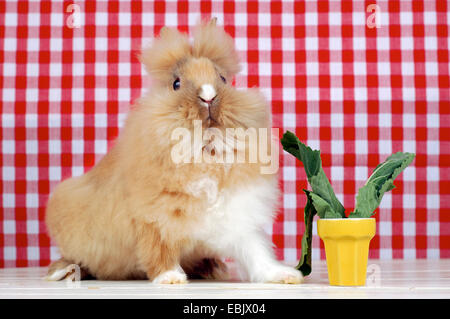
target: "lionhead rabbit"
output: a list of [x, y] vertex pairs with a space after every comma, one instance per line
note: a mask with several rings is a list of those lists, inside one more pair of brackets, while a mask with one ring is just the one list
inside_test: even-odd
[[[244, 129], [255, 128], [260, 136], [261, 129], [271, 129], [270, 110], [262, 95], [255, 90], [239, 91], [229, 84], [239, 70], [238, 57], [231, 38], [214, 20], [197, 26], [192, 44], [188, 37], [174, 29], [163, 28], [150, 47], [143, 51], [140, 58], [153, 80], [151, 90], [135, 103], [114, 146], [93, 169], [82, 176], [65, 180], [56, 187], [48, 202], [46, 216], [48, 231], [59, 247], [62, 258], [51, 265], [47, 278], [53, 280], [64, 279], [66, 266], [73, 264], [79, 265], [84, 275], [89, 274], [99, 279], [118, 279], [147, 278], [156, 283], [185, 283], [188, 275], [222, 279], [228, 275], [223, 258], [233, 258], [241, 270], [244, 279], [256, 282], [300, 283], [302, 279], [300, 272], [275, 260], [271, 242], [262, 227], [272, 222], [279, 193], [276, 172], [261, 174], [261, 160], [238, 162], [184, 160], [180, 162], [173, 161], [173, 150], [179, 141], [173, 139], [173, 132], [180, 128], [192, 133], [196, 128], [194, 123], [200, 123], [200, 129], [215, 128], [219, 133], [230, 129]], [[228, 142], [217, 137], [201, 140], [200, 149], [219, 153]], [[184, 146], [192, 146], [188, 138]], [[245, 155], [250, 148], [244, 146]], [[238, 147], [231, 146], [234, 153]]]

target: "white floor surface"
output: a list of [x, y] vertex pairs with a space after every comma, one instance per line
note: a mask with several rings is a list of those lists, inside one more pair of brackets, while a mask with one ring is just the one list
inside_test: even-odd
[[218, 298], [297, 298], [301, 299], [318, 298], [450, 298], [450, 259], [440, 260], [397, 260], [391, 261], [369, 260], [368, 275], [365, 287], [338, 287], [329, 285], [328, 280], [325, 261], [313, 261], [313, 273], [300, 285], [258, 284], [235, 281], [222, 282], [199, 280], [195, 280], [183, 285], [156, 285], [146, 281], [105, 281], [89, 280], [73, 283], [64, 281], [58, 282], [49, 282], [42, 279], [46, 272], [47, 268], [18, 268], [0, 269], [0, 298], [163, 298], [167, 299], [172, 298], [192, 299], [201, 298], [213, 299]]

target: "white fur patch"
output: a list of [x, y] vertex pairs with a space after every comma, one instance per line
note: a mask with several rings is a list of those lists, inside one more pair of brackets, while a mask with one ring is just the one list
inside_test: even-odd
[[80, 267], [76, 264], [70, 264], [64, 268], [55, 270], [53, 273], [47, 275], [47, 276], [43, 278], [48, 281], [58, 281], [63, 279], [79, 281], [81, 278]]
[[187, 192], [194, 196], [198, 198], [205, 196], [207, 197], [207, 203], [212, 204], [217, 200], [218, 190], [218, 184], [217, 180], [209, 177], [203, 177], [188, 184], [186, 188]]
[[[262, 179], [256, 181], [251, 185], [237, 189], [232, 189], [218, 193], [215, 189], [213, 193], [217, 195], [217, 199], [210, 205], [209, 210], [214, 212], [214, 214], [208, 214], [203, 222], [203, 226], [196, 234], [201, 242], [211, 246], [214, 250], [224, 248], [225, 256], [229, 257], [236, 240], [240, 241], [248, 239], [252, 241], [255, 230], [261, 230], [265, 226], [270, 226], [274, 212], [274, 205], [277, 199], [276, 184]], [[205, 182], [204, 186], [209, 185]]]
[[280, 265], [268, 270], [266, 273], [266, 277], [263, 281], [268, 282], [286, 284], [299, 284], [303, 282], [303, 277], [301, 273], [297, 270], [291, 267]]
[[158, 284], [182, 284], [187, 283], [187, 277], [180, 265], [178, 265], [173, 269], [165, 272], [156, 277], [153, 281], [153, 283]]
[[[256, 282], [300, 283], [303, 279], [300, 272], [277, 261], [273, 253], [271, 239], [263, 232], [264, 226], [270, 226], [273, 219], [274, 209], [278, 196], [276, 180], [259, 179], [254, 181], [249, 185], [236, 189], [230, 189], [226, 191], [217, 193], [217, 200], [208, 208], [215, 213], [206, 215], [202, 226], [196, 232], [196, 238], [205, 247], [223, 257], [231, 257], [236, 261], [239, 267], [241, 277]], [[209, 183], [204, 181], [201, 185], [205, 186]]]
[[64, 278], [68, 273], [68, 272], [65, 268], [54, 271], [52, 274], [50, 274], [43, 278], [48, 281], [58, 281]]
[[203, 100], [208, 101], [212, 100], [217, 94], [215, 89], [214, 88], [211, 84], [205, 84], [201, 86], [201, 89], [199, 95]]

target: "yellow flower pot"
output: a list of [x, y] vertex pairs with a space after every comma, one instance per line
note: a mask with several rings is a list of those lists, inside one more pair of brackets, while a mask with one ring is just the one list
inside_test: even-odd
[[361, 286], [365, 285], [368, 257], [369, 246], [370, 240], [374, 237], [376, 229], [375, 218], [343, 218], [341, 219], [319, 219], [317, 224], [318, 230], [318, 234], [324, 243], [327, 263], [329, 281], [330, 285], [343, 286]]

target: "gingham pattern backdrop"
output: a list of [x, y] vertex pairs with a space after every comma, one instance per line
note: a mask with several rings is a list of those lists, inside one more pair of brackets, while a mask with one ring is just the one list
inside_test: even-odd
[[[0, 1], [1, 196], [0, 227], [0, 267], [46, 265], [59, 255], [47, 235], [44, 222], [45, 208], [49, 193], [64, 178], [86, 172], [103, 156], [117, 135], [132, 101], [141, 95], [148, 82], [136, 56], [141, 46], [165, 25], [176, 26], [183, 31], [190, 31], [200, 17], [216, 16], [234, 38], [242, 60], [243, 71], [234, 81], [238, 87], [259, 86], [271, 102], [275, 127], [292, 130], [306, 143], [322, 151], [323, 166], [338, 196], [349, 210], [353, 208], [355, 194], [375, 166], [394, 151], [417, 152], [416, 161], [396, 180], [397, 189], [386, 195], [377, 214], [377, 234], [371, 243], [370, 258], [450, 258], [450, 150], [449, 45], [450, 3], [446, 1], [391, 1], [379, 1], [380, 28], [368, 28], [375, 22], [366, 9], [375, 1], [286, 1], [280, 2], [200, 1], [75, 1]], [[293, 261], [299, 258], [305, 199], [301, 189], [307, 187], [303, 167], [290, 155], [283, 153], [281, 157], [280, 180], [284, 192], [279, 216], [270, 231], [280, 259]], [[324, 249], [316, 235], [313, 241], [313, 258], [324, 258]]]

